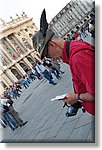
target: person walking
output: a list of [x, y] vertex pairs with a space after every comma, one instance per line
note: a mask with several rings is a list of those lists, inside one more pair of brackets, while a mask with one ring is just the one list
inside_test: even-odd
[[38, 80], [41, 80], [42, 78], [40, 74], [38, 72], [36, 68], [36, 66], [35, 64], [32, 68], [32, 72]]
[[13, 106], [13, 101], [4, 97], [2, 98], [1, 99], [1, 104], [4, 106], [2, 107], [8, 111], [6, 111], [7, 113], [8, 114], [13, 117], [13, 118], [16, 123], [17, 127], [20, 126], [21, 127], [25, 125], [28, 121], [23, 122], [23, 120], [19, 117], [18, 112], [16, 112]]
[[45, 66], [40, 63], [42, 62], [38, 62], [36, 66], [36, 68], [39, 74], [43, 74], [45, 78], [49, 81], [49, 84], [56, 85], [58, 83], [56, 83], [52, 80], [53, 78], [51, 74], [46, 68], [47, 67], [43, 67]]
[[51, 72], [53, 75], [54, 73], [54, 75], [57, 79], [61, 79], [60, 73], [57, 68], [56, 68], [54, 64], [51, 60], [52, 59], [49, 59], [45, 57], [43, 60], [43, 65], [48, 68]]
[[5, 122], [7, 126], [8, 125], [11, 129], [11, 130], [15, 131], [14, 130], [18, 128], [18, 126], [12, 116], [8, 113], [8, 109], [10, 105], [10, 104], [4, 102], [4, 101], [0, 96], [0, 111], [1, 119], [2, 117]]

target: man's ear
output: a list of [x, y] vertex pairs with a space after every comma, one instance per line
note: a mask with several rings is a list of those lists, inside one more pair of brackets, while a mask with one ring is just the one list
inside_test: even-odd
[[49, 41], [48, 46], [49, 46], [53, 47], [54, 45], [52, 44], [55, 44], [51, 42], [51, 41]]
[[57, 44], [55, 42], [51, 41], [49, 41], [49, 43], [51, 46], [56, 48]]

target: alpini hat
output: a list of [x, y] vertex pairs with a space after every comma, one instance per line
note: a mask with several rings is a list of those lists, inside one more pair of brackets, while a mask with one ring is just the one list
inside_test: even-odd
[[45, 50], [45, 48], [48, 42], [52, 37], [54, 34], [55, 33], [51, 30], [48, 30], [48, 24], [46, 18], [46, 14], [45, 9], [44, 9], [41, 15], [40, 22], [40, 30], [34, 34], [33, 38], [32, 38], [34, 49], [35, 47], [35, 50], [39, 51], [41, 58], [41, 59], [45, 56], [43, 54]]

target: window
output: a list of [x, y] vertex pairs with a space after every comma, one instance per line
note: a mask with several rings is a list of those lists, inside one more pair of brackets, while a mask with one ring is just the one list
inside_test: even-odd
[[26, 27], [25, 31], [28, 32], [28, 29]]
[[70, 5], [73, 5], [73, 2], [71, 0]]
[[31, 37], [32, 39], [33, 35], [32, 33], [31, 33], [29, 33], [29, 37]]
[[65, 9], [63, 9], [63, 14], [65, 11]]
[[22, 37], [22, 41], [25, 41], [27, 39], [23, 38]]
[[34, 26], [31, 26], [31, 29], [34, 29]]
[[69, 8], [70, 7], [68, 3], [67, 8]]
[[22, 34], [19, 32], [16, 34], [19, 36]]
[[54, 18], [54, 21], [57, 21], [57, 18]]
[[61, 14], [59, 14], [56, 16], [61, 17]]

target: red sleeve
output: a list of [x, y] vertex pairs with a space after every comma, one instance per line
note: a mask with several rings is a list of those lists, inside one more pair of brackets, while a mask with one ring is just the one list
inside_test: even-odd
[[84, 51], [86, 50], [82, 51], [81, 51], [77, 53], [73, 56], [73, 65], [75, 73], [80, 80], [85, 86], [88, 93], [90, 93], [94, 98], [95, 96], [95, 58], [93, 52], [89, 51]]

